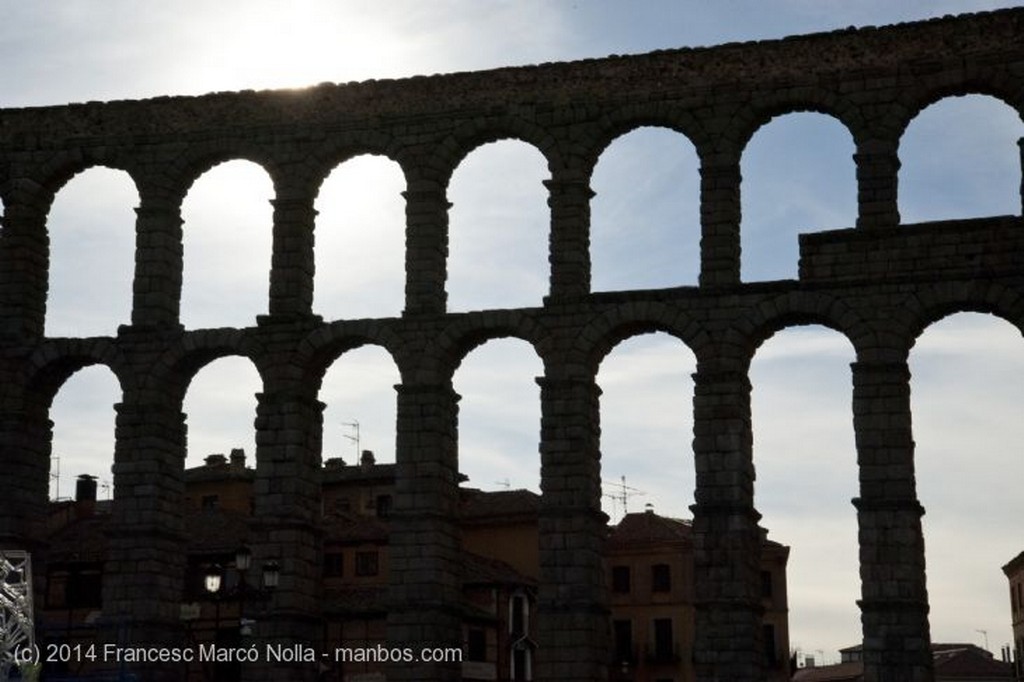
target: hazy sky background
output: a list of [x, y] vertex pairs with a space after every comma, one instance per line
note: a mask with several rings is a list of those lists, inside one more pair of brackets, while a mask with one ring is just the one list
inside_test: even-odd
[[[305, 85], [478, 69], [756, 39], [1012, 6], [1013, 2], [840, 0], [605, 2], [594, 1], [440, 2], [32, 2], [0, 0], [0, 108]], [[1024, 548], [1017, 522], [1024, 510], [1020, 495], [1024, 345], [1017, 329], [990, 316], [961, 314], [929, 327], [911, 354], [919, 497], [924, 505], [933, 640], [989, 643], [993, 650], [1010, 641], [1010, 616], [1001, 566]], [[828, 661], [860, 638], [856, 516], [857, 474], [850, 409], [852, 346], [836, 332], [813, 327], [782, 331], [759, 348], [752, 367], [756, 503], [773, 538], [790, 546], [791, 644]], [[669, 131], [645, 129], [621, 138], [603, 155], [592, 180], [594, 290], [695, 284], [699, 233], [697, 160], [690, 141]], [[546, 168], [540, 153], [523, 143], [485, 145], [468, 157], [452, 178], [449, 308], [459, 310], [539, 304], [547, 289]], [[611, 484], [626, 476], [628, 509], [688, 518], [694, 483], [691, 446], [693, 354], [680, 342], [660, 334], [623, 341], [601, 365], [603, 478]], [[853, 226], [856, 212], [852, 140], [840, 123], [820, 115], [796, 113], [773, 121], [757, 133], [743, 156], [743, 280], [795, 278], [797, 232]], [[915, 118], [901, 144], [900, 208], [905, 222], [1020, 212], [1020, 120], [1010, 108], [987, 97], [945, 100]], [[266, 308], [272, 188], [264, 171], [247, 162], [229, 162], [200, 177], [184, 202], [185, 262], [182, 320], [187, 328], [250, 325]], [[328, 319], [398, 315], [402, 308], [403, 181], [397, 166], [381, 158], [360, 157], [338, 167], [318, 197], [316, 311]], [[110, 335], [129, 319], [136, 191], [125, 174], [95, 168], [74, 178], [58, 195], [49, 219], [53, 249], [48, 335]], [[455, 376], [460, 402], [460, 465], [475, 486], [538, 489], [539, 359], [524, 341], [493, 341], [469, 355]], [[352, 422], [359, 421], [361, 442], [383, 461], [394, 460], [394, 389], [399, 374], [384, 351], [365, 347], [339, 358], [325, 380], [325, 456], [357, 457]], [[70, 495], [75, 475], [88, 471], [109, 482], [117, 384], [107, 369], [91, 367], [73, 376], [54, 400], [54, 454], [60, 457], [59, 495]], [[243, 446], [251, 458], [257, 374], [247, 360], [223, 358], [199, 372], [187, 395], [190, 467], [207, 454]], [[617, 521], [624, 509], [609, 496], [605, 510]]]

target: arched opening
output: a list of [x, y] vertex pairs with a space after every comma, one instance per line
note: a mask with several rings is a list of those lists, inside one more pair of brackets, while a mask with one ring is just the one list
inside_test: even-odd
[[618, 343], [600, 364], [597, 380], [600, 390], [602, 504], [610, 525], [603, 553], [610, 601], [614, 667], [628, 669], [639, 679], [657, 679], [668, 670], [678, 673], [681, 664], [685, 670], [694, 644], [695, 610], [693, 538], [690, 507], [694, 503], [695, 469], [692, 451], [693, 429], [693, 379], [696, 363], [693, 353], [679, 340], [661, 332], [634, 336]]
[[460, 472], [468, 477], [467, 486], [492, 491], [524, 489], [539, 493], [539, 456], [538, 452], [540, 411], [539, 387], [535, 379], [544, 375], [542, 363], [531, 346], [520, 339], [504, 338], [489, 341], [473, 350], [464, 358], [453, 379], [453, 386], [460, 396], [458, 444]]
[[50, 410], [51, 419], [53, 423], [50, 476], [50, 500], [74, 499], [77, 477], [84, 475], [93, 476], [97, 485], [97, 499], [108, 500], [113, 498], [113, 484], [112, 467], [114, 461], [116, 404], [120, 403], [122, 392], [118, 380], [106, 366], [92, 365], [79, 370], [66, 380], [54, 398]]
[[853, 156], [855, 149], [851, 134], [838, 120], [820, 113], [800, 112], [774, 118], [756, 132], [742, 153], [741, 168], [743, 180], [741, 195], [741, 279], [747, 282], [797, 278], [798, 273], [798, 234], [821, 230], [854, 227], [857, 219], [857, 180]]
[[1002, 215], [1021, 215], [1021, 160], [1018, 140], [1024, 136], [1024, 125], [1018, 112], [995, 97], [971, 95], [942, 99], [923, 110], [911, 121], [900, 140], [899, 207], [902, 223], [908, 223]]
[[56, 194], [47, 222], [50, 245], [49, 282], [45, 328], [47, 336], [87, 337], [116, 334], [118, 325], [130, 323], [131, 315], [135, 241], [135, 208], [139, 202], [137, 190], [129, 175], [123, 171], [93, 166], [74, 177]]
[[257, 315], [266, 314], [268, 307], [269, 274], [271, 265], [273, 214], [271, 202], [274, 196], [273, 185], [265, 170], [251, 162], [235, 160], [223, 163], [204, 173], [193, 185], [183, 203], [183, 277], [181, 307], [181, 320], [186, 329], [253, 326]]
[[398, 165], [384, 157], [365, 155], [344, 162], [331, 173], [321, 187], [316, 202], [317, 215], [316, 226], [314, 310], [326, 319], [387, 317], [400, 315], [404, 306], [404, 286], [405, 206], [401, 193], [405, 188], [405, 179]]
[[239, 468], [255, 469], [255, 433], [254, 424], [257, 402], [256, 394], [262, 391], [262, 381], [251, 361], [242, 357], [230, 356], [215, 360], [198, 371], [191, 381], [183, 402], [187, 426], [187, 451], [185, 465], [187, 470], [212, 465], [227, 464]]
[[1024, 388], [1019, 379], [1024, 373], [1024, 346], [1019, 329], [999, 318], [973, 313], [959, 313], [928, 326], [910, 353], [911, 387], [918, 497], [927, 512], [922, 520], [925, 539], [930, 628], [933, 643], [966, 642], [989, 648], [999, 658], [998, 648], [1013, 641], [1008, 615], [1007, 580], [1000, 569], [1024, 549], [1017, 522], [1024, 510], [1019, 490], [1024, 468], [1016, 449], [1024, 439], [1024, 427], [1018, 415], [1024, 400]]
[[455, 170], [449, 186], [448, 197], [452, 204], [449, 215], [448, 310], [455, 311], [539, 306], [548, 290], [548, 255], [549, 213], [547, 205], [548, 192], [542, 183], [548, 176], [546, 159], [532, 146], [518, 141], [505, 140], [485, 145], [471, 152]]
[[[817, 664], [839, 663], [839, 649], [859, 644], [862, 636], [857, 600], [861, 597], [857, 514], [849, 501], [858, 496], [859, 478], [852, 420], [852, 393], [850, 367], [856, 356], [845, 336], [818, 325], [787, 328], [773, 335], [756, 352], [750, 367], [753, 455], [756, 471], [755, 506], [762, 515], [761, 525], [769, 530], [768, 538], [790, 547], [785, 584], [776, 579], [764, 584], [772, 593], [764, 597], [777, 608], [788, 606], [789, 650], [797, 653], [799, 665], [804, 663], [803, 655], [813, 656]], [[762, 565], [762, 579], [770, 566]]]
[[694, 501], [695, 475], [691, 443], [693, 436], [693, 374], [696, 370], [696, 360], [692, 352], [679, 340], [664, 332], [634, 336], [618, 343], [601, 362], [597, 378], [600, 387], [601, 463], [603, 483], [603, 510], [615, 524], [628, 512], [643, 512], [648, 505], [659, 514], [676, 518], [688, 518]]
[[379, 346], [366, 345], [346, 352], [333, 362], [324, 378], [318, 399], [324, 403], [322, 450], [324, 462], [339, 458], [347, 465], [359, 464], [364, 450], [372, 451], [376, 463], [391, 463], [395, 462], [396, 414], [396, 397], [395, 386], [402, 381], [391, 355]]
[[591, 204], [591, 254], [593, 291], [661, 288], [697, 284], [700, 270], [700, 188], [699, 161], [693, 144], [682, 134], [665, 128], [641, 127], [615, 140], [602, 154], [593, 172], [590, 186], [595, 194]]

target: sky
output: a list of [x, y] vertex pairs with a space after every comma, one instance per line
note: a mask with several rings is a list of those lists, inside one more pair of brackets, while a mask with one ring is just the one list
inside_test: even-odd
[[[832, 0], [621, 2], [582, 0], [327, 2], [182, 2], [0, 0], [0, 108], [246, 89], [280, 88], [470, 70], [750, 40], [997, 8], [1020, 3], [964, 0]], [[1023, 549], [1017, 522], [1024, 510], [1018, 487], [1024, 468], [1015, 450], [1024, 435], [1016, 409], [1024, 400], [1024, 347], [1019, 330], [990, 316], [959, 313], [926, 329], [910, 356], [919, 497], [923, 503], [933, 640], [985, 643], [994, 651], [1012, 639], [1003, 565]], [[751, 368], [757, 506], [772, 538], [792, 547], [789, 572], [791, 646], [827, 662], [860, 639], [856, 514], [857, 474], [850, 409], [852, 346], [835, 332], [807, 326], [781, 331], [759, 348]], [[697, 282], [698, 164], [690, 141], [666, 130], [643, 129], [617, 140], [601, 158], [592, 180], [593, 289], [657, 288]], [[692, 429], [693, 355], [681, 342], [663, 335], [645, 335], [620, 343], [600, 366], [604, 508], [614, 521], [649, 504], [664, 516], [689, 517], [693, 486]], [[449, 310], [538, 305], [547, 288], [547, 214], [543, 158], [523, 143], [488, 144], [468, 156], [452, 178]], [[852, 141], [841, 125], [821, 115], [793, 113], [759, 129], [742, 157], [743, 281], [795, 278], [797, 232], [853, 226], [856, 212]], [[947, 99], [918, 115], [901, 142], [900, 208], [905, 224], [945, 218], [1020, 213], [1020, 118], [1005, 105], [986, 97]], [[246, 162], [228, 162], [200, 177], [184, 201], [185, 261], [182, 320], [187, 328], [250, 325], [265, 309], [270, 247], [270, 183], [264, 171]], [[398, 315], [402, 307], [402, 177], [393, 163], [362, 156], [339, 166], [322, 187], [318, 201], [315, 311], [328, 319]], [[50, 214], [52, 255], [47, 335], [111, 335], [129, 319], [135, 189], [124, 174], [97, 168], [77, 176], [59, 193]], [[460, 467], [481, 489], [539, 488], [539, 359], [524, 341], [489, 341], [467, 357], [454, 377], [460, 403]], [[324, 456], [354, 461], [360, 448], [374, 450], [379, 461], [394, 461], [395, 366], [383, 350], [367, 347], [347, 353], [331, 367], [320, 396], [325, 403]], [[104, 368], [86, 368], [70, 378], [54, 400], [53, 496], [70, 496], [78, 473], [93, 473], [109, 486], [117, 384]], [[200, 464], [204, 456], [242, 446], [252, 459], [257, 372], [243, 359], [225, 358], [200, 371], [186, 396], [189, 431], [188, 467]]]

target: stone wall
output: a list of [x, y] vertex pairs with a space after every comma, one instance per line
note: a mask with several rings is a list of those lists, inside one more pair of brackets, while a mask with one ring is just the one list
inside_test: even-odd
[[[991, 311], [1024, 329], [1024, 258], [1020, 216], [901, 226], [897, 206], [898, 141], [907, 123], [925, 106], [951, 94], [988, 93], [1024, 112], [1024, 10], [1017, 9], [882, 28], [493, 71], [267, 92], [247, 92], [0, 111], [0, 192], [4, 207], [0, 257], [0, 431], [5, 475], [0, 482], [0, 543], [36, 550], [46, 497], [52, 397], [71, 373], [92, 363], [108, 366], [120, 381], [114, 472], [116, 495], [104, 611], [109, 635], [153, 644], [176, 641], [183, 570], [184, 392], [197, 370], [222, 355], [243, 355], [258, 367], [264, 386], [258, 403], [255, 502], [261, 537], [254, 553], [282, 559], [282, 580], [260, 637], [314, 642], [319, 635], [318, 476], [322, 411], [317, 388], [332, 360], [363, 343], [385, 348], [397, 363], [397, 490], [393, 515], [391, 644], [461, 646], [455, 522], [458, 396], [452, 389], [453, 372], [468, 351], [491, 337], [525, 339], [542, 359], [540, 598], [536, 679], [564, 682], [606, 679], [609, 647], [606, 587], [602, 571], [597, 364], [616, 342], [644, 331], [664, 331], [684, 341], [696, 354], [694, 442], [697, 482], [694, 516], [697, 598], [695, 663], [700, 681], [762, 679], [758, 512], [754, 507], [748, 363], [761, 341], [786, 326], [816, 322], [841, 332], [855, 348], [853, 413], [860, 470], [859, 523], [866, 680], [932, 680], [920, 506], [915, 489], [907, 353], [924, 326], [954, 310]], [[698, 287], [593, 294], [590, 290], [589, 178], [599, 155], [616, 136], [648, 124], [681, 131], [694, 143], [701, 163], [701, 272]], [[509, 138], [526, 141], [546, 156], [550, 173], [550, 290], [541, 308], [446, 312], [447, 182], [460, 160], [483, 143]], [[740, 155], [754, 131], [774, 116], [809, 109], [833, 116], [849, 129], [856, 146], [858, 217], [851, 229], [802, 237], [800, 280], [755, 284], [740, 283]], [[397, 161], [407, 179], [405, 311], [396, 319], [324, 320], [312, 314], [314, 203], [321, 182], [338, 163], [367, 152]], [[246, 158], [266, 168], [276, 188], [268, 312], [249, 328], [184, 330], [179, 321], [182, 268], [182, 200], [195, 179], [217, 163]], [[113, 338], [45, 338], [43, 331], [47, 294], [47, 212], [56, 192], [77, 172], [98, 165], [126, 170], [139, 190], [132, 318]], [[428, 665], [394, 668], [389, 679], [458, 680], [457, 667]], [[310, 680], [313, 665], [249, 671], [274, 680]], [[155, 680], [175, 671], [141, 670]]]

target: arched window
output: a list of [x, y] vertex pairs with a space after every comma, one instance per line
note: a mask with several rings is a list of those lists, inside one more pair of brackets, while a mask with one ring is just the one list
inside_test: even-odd
[[545, 159], [536, 149], [522, 142], [503, 141], [485, 145], [471, 152], [455, 171], [449, 184], [448, 197], [452, 205], [449, 216], [448, 309], [454, 311], [539, 306], [547, 293], [549, 274], [548, 259], [549, 211], [547, 205], [548, 192], [542, 183], [549, 176]]
[[1024, 136], [1024, 126], [1018, 113], [1005, 103], [992, 97], [973, 95], [944, 99], [924, 109], [911, 121], [900, 140], [899, 207], [902, 222], [907, 223], [1000, 215], [1021, 215], [1021, 160], [1018, 140]]
[[984, 646], [978, 630], [993, 630], [993, 648], [1006, 643], [996, 634], [1008, 621], [1007, 581], [1000, 569], [1024, 549], [1018, 523], [1024, 508], [1019, 491], [1024, 469], [1017, 450], [1024, 437], [1024, 426], [1019, 418], [1024, 392], [1020, 379], [1024, 372], [1024, 340], [1019, 329], [999, 318], [973, 313], [959, 313], [931, 325], [920, 336], [910, 354], [915, 469], [918, 497], [927, 512], [922, 520], [925, 543], [931, 634], [935, 642], [970, 642]]
[[131, 323], [131, 316], [135, 242], [135, 208], [139, 202], [135, 185], [126, 172], [96, 167], [84, 171], [70, 180], [56, 195], [47, 220], [50, 245], [49, 285], [45, 326], [47, 336], [85, 337], [97, 335], [114, 336], [119, 325]]
[[453, 387], [460, 396], [458, 446], [460, 472], [469, 476], [468, 486], [487, 490], [520, 489], [539, 490], [539, 448], [540, 398], [536, 377], [543, 376], [543, 367], [533, 348], [525, 342], [517, 339], [496, 339], [488, 342], [470, 352], [464, 359], [455, 374]]
[[597, 380], [600, 387], [601, 454], [603, 509], [617, 523], [626, 512], [641, 512], [649, 503], [657, 514], [676, 518], [690, 518], [689, 506], [694, 503], [695, 473], [692, 445], [693, 431], [693, 372], [697, 369], [694, 354], [682, 342], [662, 332], [632, 337], [619, 343], [601, 362]]
[[[753, 456], [756, 471], [755, 508], [762, 514], [761, 525], [770, 531], [767, 538], [792, 548], [786, 567], [789, 617], [789, 648], [809, 653], [819, 650], [831, 653], [860, 642], [862, 635], [857, 600], [861, 597], [857, 513], [849, 501], [859, 495], [857, 456], [852, 425], [852, 393], [849, 367], [855, 353], [847, 339], [838, 333], [816, 325], [788, 328], [776, 333], [757, 350], [750, 367]], [[762, 596], [770, 589], [769, 599], [778, 599], [783, 586], [776, 580], [763, 585]], [[767, 571], [770, 579], [770, 567], [762, 563], [761, 571]]]
[[230, 161], [219, 165], [202, 175], [191, 188], [182, 206], [184, 251], [181, 320], [186, 328], [244, 327], [254, 325], [256, 316], [267, 313], [272, 243], [272, 210], [273, 186], [266, 172], [256, 164], [244, 161]]
[[395, 385], [400, 383], [400, 375], [390, 354], [384, 348], [369, 345], [347, 351], [332, 363], [324, 378], [318, 399], [325, 404], [323, 419], [322, 456], [324, 460], [340, 458], [348, 465], [359, 464], [363, 450], [373, 451], [376, 463], [391, 463], [395, 462], [396, 422], [396, 398]]
[[851, 134], [838, 120], [822, 114], [801, 112], [775, 118], [756, 132], [744, 150], [741, 162], [741, 279], [747, 282], [797, 278], [799, 257], [798, 234], [807, 232], [855, 227], [857, 218], [857, 181], [853, 155], [855, 150]]
[[98, 499], [111, 499], [113, 494], [113, 477], [111, 468], [114, 460], [115, 434], [115, 416], [114, 405], [121, 402], [121, 388], [115, 376], [106, 366], [93, 365], [79, 370], [66, 380], [54, 398], [50, 412], [53, 428], [51, 453], [50, 492], [51, 499], [73, 499], [77, 477], [83, 474], [96, 477]]
[[694, 146], [685, 136], [669, 129], [644, 127], [616, 139], [602, 154], [592, 176], [591, 187], [595, 194], [591, 204], [592, 291], [658, 288], [697, 284], [700, 270], [700, 191], [699, 162]]
[[343, 163], [334, 170], [321, 186], [316, 202], [317, 215], [316, 224], [314, 312], [330, 319], [399, 316], [404, 308], [405, 248], [404, 176], [397, 164], [383, 157], [360, 156]]
[[247, 358], [232, 356], [216, 360], [202, 368], [191, 381], [183, 403], [183, 411], [187, 416], [188, 436], [186, 468], [204, 466], [209, 455], [224, 455], [226, 459], [232, 450], [241, 449], [246, 456], [245, 466], [255, 467], [255, 432], [253, 427], [257, 402], [256, 394], [262, 391], [262, 384], [258, 372]]

